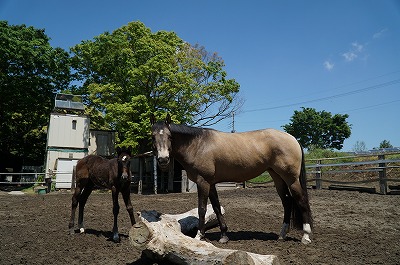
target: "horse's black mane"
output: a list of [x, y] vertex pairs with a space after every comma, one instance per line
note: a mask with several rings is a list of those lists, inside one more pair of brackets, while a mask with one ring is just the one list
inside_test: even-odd
[[[207, 128], [196, 127], [187, 125], [170, 123], [169, 126], [171, 133], [186, 135], [195, 136], [200, 136], [211, 131], [215, 131], [213, 129]], [[161, 121], [156, 123], [152, 126], [156, 126], [154, 128], [162, 129], [166, 124], [164, 124], [166, 123]]]
[[211, 129], [198, 127], [196, 127], [180, 124], [172, 124], [171, 122], [170, 127], [171, 132], [176, 133], [195, 136], [200, 136], [208, 132], [213, 129]]

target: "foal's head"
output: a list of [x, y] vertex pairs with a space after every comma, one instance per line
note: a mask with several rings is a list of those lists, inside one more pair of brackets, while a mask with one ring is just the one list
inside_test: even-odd
[[131, 147], [127, 148], [123, 148], [117, 147], [117, 151], [118, 157], [117, 156], [118, 166], [118, 173], [121, 180], [127, 180], [131, 173], [130, 172], [130, 167], [131, 153], [132, 149]]
[[172, 137], [170, 129], [171, 118], [169, 114], [168, 114], [165, 120], [166, 121], [156, 122], [154, 116], [151, 117], [152, 131], [153, 147], [153, 151], [156, 156], [159, 165], [162, 170], [167, 170], [169, 165], [170, 161], [171, 141]]

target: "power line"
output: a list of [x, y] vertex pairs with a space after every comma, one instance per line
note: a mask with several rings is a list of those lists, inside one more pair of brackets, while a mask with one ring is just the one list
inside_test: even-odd
[[243, 110], [242, 113], [261, 111], [276, 109], [290, 107], [298, 105], [306, 104], [311, 103], [328, 100], [347, 96], [364, 92], [371, 90], [388, 86], [400, 83], [400, 79], [396, 79], [391, 81], [364, 88], [351, 91], [334, 95], [326, 97], [310, 100], [294, 103], [276, 106], [272, 107], [264, 108], [253, 109], [247, 110]]
[[391, 101], [378, 104], [362, 107], [354, 109], [344, 111], [338, 112], [341, 113], [345, 113], [355, 111], [366, 109], [372, 108], [380, 106], [387, 105], [392, 103], [399, 102], [400, 100], [400, 99], [396, 100]]
[[[396, 74], [400, 72], [400, 70], [397, 70], [392, 72], [369, 78], [359, 81], [353, 82], [348, 84], [344, 84], [333, 88], [328, 89], [324, 89], [314, 92], [297, 96], [295, 97], [287, 98], [276, 101], [277, 100], [273, 101], [274, 103], [278, 102], [296, 100], [294, 99], [305, 98], [310, 97], [310, 96], [328, 92], [344, 88], [349, 87], [356, 85], [374, 80], [380, 78], [390, 75]], [[255, 106], [264, 105], [267, 103], [262, 103], [264, 104], [258, 104], [252, 106]], [[268, 102], [267, 104], [271, 103], [272, 102]]]

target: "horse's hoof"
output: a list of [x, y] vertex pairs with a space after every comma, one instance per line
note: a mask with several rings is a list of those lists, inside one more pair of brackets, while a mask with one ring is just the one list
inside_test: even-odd
[[279, 236], [278, 241], [285, 241], [287, 239], [281, 236]]
[[198, 231], [195, 237], [195, 239], [200, 240], [202, 240], [206, 237]]
[[306, 234], [304, 235], [303, 236], [303, 237], [301, 241], [302, 243], [306, 245], [311, 243], [311, 240], [307, 234]]
[[85, 229], [84, 228], [80, 228], [80, 230], [79, 230], [81, 234], [84, 233], [85, 233]]
[[113, 236], [113, 241], [116, 243], [120, 243], [120, 238], [118, 234]]
[[222, 236], [219, 241], [219, 243], [227, 243], [229, 240], [230, 239], [226, 236]]

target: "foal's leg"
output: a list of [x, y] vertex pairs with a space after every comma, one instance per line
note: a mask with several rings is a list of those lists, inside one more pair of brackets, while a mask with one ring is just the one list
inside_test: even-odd
[[292, 209], [292, 204], [293, 200], [292, 199], [287, 185], [281, 177], [275, 172], [271, 170], [268, 171], [273, 180], [278, 194], [281, 199], [284, 210], [284, 218], [279, 237], [279, 239], [283, 240], [286, 239], [287, 233], [289, 232], [291, 215]]
[[134, 225], [136, 223], [133, 211], [133, 207], [131, 202], [130, 193], [130, 187], [128, 186], [129, 187], [125, 187], [124, 190], [121, 191], [124, 202], [130, 218], [131, 224], [132, 225]]
[[312, 219], [311, 215], [311, 211], [307, 195], [305, 193], [301, 187], [301, 183], [297, 180], [291, 185], [290, 186], [290, 190], [293, 198], [298, 206], [300, 210], [303, 224], [303, 229], [304, 233], [302, 239], [302, 243], [305, 244], [311, 243], [310, 235], [312, 234], [311, 227]]
[[116, 242], [120, 242], [117, 220], [119, 212], [119, 206], [118, 199], [119, 191], [114, 185], [112, 188], [113, 212], [114, 217], [113, 236], [113, 241]]
[[79, 230], [80, 228], [80, 233], [84, 233], [85, 232], [83, 220], [84, 216], [84, 208], [86, 204], [87, 200], [93, 189], [93, 185], [90, 181], [83, 189], [83, 190], [80, 196], [79, 203], [79, 209], [78, 226]]
[[221, 237], [219, 241], [221, 243], [225, 243], [229, 241], [229, 239], [226, 234], [227, 230], [228, 229], [223, 215], [222, 216], [221, 208], [216, 188], [215, 184], [210, 186], [210, 190], [209, 197], [214, 211], [217, 217], [220, 227], [221, 233]]
[[198, 232], [195, 238], [200, 240], [204, 238], [205, 236], [205, 216], [207, 208], [207, 203], [210, 191], [210, 184], [203, 179], [203, 178], [199, 177], [200, 181], [199, 180], [197, 184], [198, 194], [198, 205], [199, 225]]
[[75, 189], [74, 193], [72, 197], [71, 215], [70, 222], [69, 221], [69, 226], [70, 234], [74, 234], [75, 233], [74, 228], [75, 215], [76, 209], [78, 205], [80, 197], [81, 191], [81, 189], [78, 185]]

